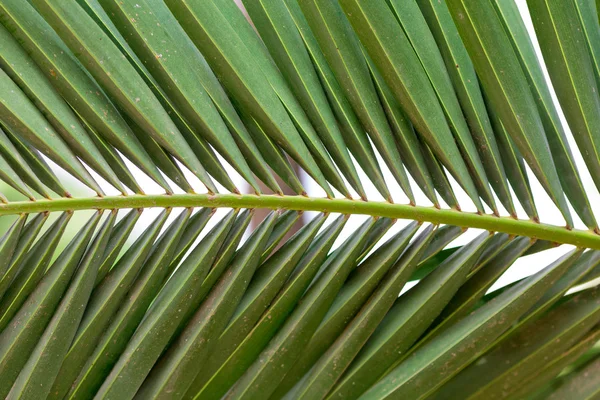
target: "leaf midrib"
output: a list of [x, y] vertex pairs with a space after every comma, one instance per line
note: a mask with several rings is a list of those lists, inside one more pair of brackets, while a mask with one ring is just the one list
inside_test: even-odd
[[475, 213], [424, 206], [414, 206], [406, 204], [396, 204], [379, 201], [367, 201], [348, 199], [335, 199], [300, 196], [262, 195], [244, 194], [195, 194], [166, 194], [47, 199], [32, 201], [17, 201], [0, 204], [0, 216], [30, 213], [106, 209], [197, 207], [222, 208], [258, 208], [278, 210], [316, 211], [328, 213], [357, 214], [451, 225], [468, 228], [475, 228], [550, 241], [560, 244], [568, 244], [583, 248], [600, 250], [600, 234], [587, 230], [568, 229], [564, 227], [539, 223], [529, 220]]

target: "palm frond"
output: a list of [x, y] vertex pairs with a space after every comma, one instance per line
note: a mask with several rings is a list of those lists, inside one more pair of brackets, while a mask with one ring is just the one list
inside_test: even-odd
[[[600, 238], [594, 204], [600, 184], [600, 25], [594, 0], [242, 0], [76, 0], [0, 0], [0, 244], [0, 399], [170, 399], [591, 398], [598, 394]], [[526, 263], [543, 263], [506, 283], [507, 273]], [[260, 221], [255, 209], [267, 210]]]

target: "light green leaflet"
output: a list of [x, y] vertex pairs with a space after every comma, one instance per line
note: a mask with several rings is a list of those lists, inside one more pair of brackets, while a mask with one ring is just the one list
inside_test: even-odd
[[186, 300], [189, 305], [182, 319], [183, 323], [178, 326], [175, 332], [174, 337], [178, 336], [184, 328], [186, 324], [193, 315], [199, 305], [206, 297], [220, 278], [227, 269], [234, 258], [237, 254], [238, 247], [248, 226], [255, 215], [252, 210], [243, 210], [235, 220], [229, 231], [223, 244], [219, 247], [216, 258], [209, 271], [205, 272], [206, 276], [203, 280], [199, 288], [194, 289], [193, 295]]
[[173, 157], [168, 153], [153, 139], [147, 136], [146, 132], [127, 116], [123, 116], [126, 121], [148, 154], [164, 174], [174, 182], [179, 187], [188, 193], [193, 193], [194, 191]]
[[103, 138], [96, 133], [91, 126], [74, 111], [77, 115], [82, 125], [89, 135], [99, 151], [109, 164], [114, 172], [121, 182], [136, 194], [144, 194], [144, 192], [125, 163], [123, 159], [119, 154], [116, 149]]
[[522, 314], [529, 309], [558, 278], [567, 271], [572, 264], [580, 255], [583, 250], [574, 250], [542, 270], [514, 286], [449, 328], [419, 349], [366, 392], [361, 398], [368, 399], [386, 399], [391, 397], [422, 398], [430, 394], [468, 365], [478, 356], [505, 330]]
[[592, 61], [597, 84], [600, 84], [600, 47], [597, 42], [600, 40], [599, 22], [597, 8], [598, 3], [593, 0], [572, 0], [577, 10], [586, 40]]
[[296, 173], [294, 168], [289, 161], [286, 155], [278, 145], [269, 137], [261, 126], [253, 117], [246, 114], [242, 110], [240, 117], [248, 129], [257, 145], [261, 150], [266, 160], [284, 183], [297, 194], [307, 194]]
[[211, 0], [221, 11], [226, 19], [231, 23], [244, 46], [253, 54], [265, 77], [275, 92], [320, 169], [331, 185], [335, 188], [345, 197], [351, 197], [349, 193], [335, 163], [331, 159], [326, 147], [319, 137], [306, 113], [303, 109], [299, 101], [265, 47], [263, 42], [235, 3], [224, 0]]
[[[431, 31], [417, 4], [414, 0], [389, 0], [388, 3], [427, 75], [435, 92], [463, 158], [471, 174], [480, 196], [496, 214], [497, 210], [493, 195], [490, 189], [488, 180], [476, 146], [464, 116], [442, 56]], [[505, 177], [499, 169], [493, 176], [499, 178], [505, 182]], [[498, 161], [487, 164], [492, 168], [498, 169]], [[506, 187], [502, 195], [508, 200]], [[456, 62], [451, 69], [456, 70]]]
[[[20, 169], [26, 168], [26, 166], [30, 168], [41, 182], [56, 193], [62, 196], [71, 197], [71, 195], [64, 187], [61, 182], [43, 157], [41, 153], [30, 144], [17, 134], [9, 129], [5, 126], [5, 134], [9, 141], [2, 144], [7, 150], [14, 146], [17, 152], [6, 156], [9, 162], [13, 164], [20, 158], [24, 159], [26, 163], [25, 166], [14, 167], [19, 174]], [[24, 182], [29, 183], [26, 178]], [[4, 143], [4, 138], [1, 139]]]
[[[12, 181], [10, 177], [10, 173], [16, 173], [16, 179], [25, 183], [33, 190], [47, 198], [51, 198], [42, 183], [44, 180], [52, 190], [58, 190], [58, 195], [64, 195], [67, 193], [53, 173], [50, 169], [43, 169], [43, 173], [37, 169], [38, 164], [26, 161], [28, 155], [37, 155], [37, 151], [33, 149], [30, 154], [27, 150], [25, 156], [20, 153], [16, 147], [20, 144], [14, 145], [5, 131], [0, 127], [0, 161], [5, 165], [1, 169], [0, 175], [2, 174], [4, 181], [20, 192], [29, 193], [28, 188], [24, 186], [20, 189], [16, 182], [11, 183]], [[40, 163], [47, 167], [47, 165], [40, 157]], [[30, 192], [28, 196], [33, 196]]]
[[0, 297], [2, 297], [6, 292], [22, 265], [23, 260], [27, 257], [29, 251], [33, 243], [48, 217], [48, 213], [41, 213], [36, 215], [24, 226], [20, 235], [12, 256], [6, 269], [0, 279]]
[[62, 399], [69, 389], [89, 356], [93, 351], [102, 334], [109, 324], [112, 317], [121, 304], [123, 299], [142, 266], [151, 249], [153, 244], [168, 216], [166, 209], [159, 215], [120, 259], [105, 278], [94, 288], [78, 329], [55, 380], [49, 395], [50, 399]]
[[[367, 65], [364, 59], [357, 39], [337, 2], [327, 2], [299, 1], [299, 5], [317, 41], [319, 46], [360, 121], [398, 183], [408, 197], [410, 201], [414, 202], [414, 197], [394, 141], [394, 137], [382, 108]], [[289, 4], [297, 0], [287, 0]]]
[[[58, 373], [61, 363], [55, 362], [66, 354], [76, 331], [92, 291], [95, 277], [111, 230], [117, 214], [116, 210], [111, 213], [101, 227], [78, 265], [74, 276], [56, 308], [52, 317], [33, 351], [16, 380], [9, 395], [19, 399], [36, 398], [46, 398]], [[82, 231], [77, 235], [81, 236], [86, 231]], [[60, 277], [56, 282], [60, 281]]]
[[563, 215], [568, 226], [574, 226], [562, 189], [558, 175], [533, 95], [522, 88], [528, 87], [527, 80], [516, 55], [490, 0], [448, 0], [447, 4], [472, 61], [483, 88], [506, 129], [540, 182]]
[[120, 51], [105, 33], [79, 5], [61, 4], [44, 0], [35, 0], [34, 3], [48, 22], [71, 49], [75, 49], [77, 57], [92, 75], [127, 114], [155, 140], [175, 156], [194, 173], [211, 192], [217, 192], [216, 187], [191, 149], [158, 100], [133, 67], [122, 55]]
[[119, 220], [111, 231], [102, 262], [98, 269], [95, 280], [95, 285], [98, 285], [104, 278], [111, 268], [112, 268], [135, 225], [143, 210], [141, 209], [133, 209]]
[[418, 267], [430, 260], [435, 260], [444, 249], [455, 239], [462, 235], [466, 230], [460, 227], [449, 225], [444, 225], [435, 230], [435, 231], [425, 250], [423, 252], [421, 258], [418, 263]]
[[[292, 210], [282, 211], [278, 216], [264, 249], [263, 254], [262, 252], [259, 268], [263, 266], [265, 261], [269, 258], [280, 243], [295, 225], [301, 230], [300, 225], [305, 226], [304, 222], [302, 220], [302, 213]], [[284, 241], [283, 245], [287, 241]]]
[[[69, 147], [47, 121], [42, 114], [9, 76], [4, 71], [0, 69], [0, 118], [12, 131], [17, 132], [33, 144], [47, 156], [63, 168], [99, 194], [103, 196], [103, 191], [85, 168], [72, 152]], [[10, 171], [9, 167], [6, 173]]]
[[[478, 210], [484, 211], [475, 186], [450, 130], [446, 117], [430, 81], [407, 37], [391, 10], [386, 7], [379, 7], [378, 3], [362, 0], [342, 0], [341, 4], [360, 40], [413, 124], [419, 135], [423, 137], [436, 156], [453, 175], [474, 202]], [[392, 36], [396, 39], [392, 41], [385, 39]], [[420, 90], [409, 90], [416, 86]]]
[[533, 322], [554, 305], [566, 299], [565, 295], [568, 290], [584, 278], [594, 274], [590, 270], [597, 266], [600, 262], [600, 253], [596, 251], [587, 251], [572, 263], [570, 268], [534, 305], [522, 315], [518, 322], [514, 324], [505, 332], [495, 340], [494, 345], [496, 345], [511, 335], [521, 327]]
[[437, 192], [450, 208], [461, 211], [460, 206], [452, 188], [451, 184], [442, 164], [435, 156], [429, 146], [420, 139], [419, 142], [424, 161], [434, 186]]
[[100, 2], [127, 42], [140, 58], [143, 64], [150, 72], [196, 134], [201, 134], [242, 176], [259, 194], [260, 192], [257, 182], [225, 123], [204, 87], [202, 70], [206, 67], [205, 60], [191, 42], [162, 1], [146, 0], [129, 0], [125, 1], [101, 0]]
[[34, 9], [27, 1], [15, 0], [7, 0], [0, 3], [0, 21], [24, 48], [49, 79], [55, 88], [67, 101], [71, 107], [93, 127], [96, 132], [121, 151], [135, 164], [169, 192], [169, 186], [164, 179], [123, 120], [115, 107], [95, 81], [91, 78], [48, 24]]
[[353, 164], [338, 126], [308, 52], [298, 29], [293, 29], [294, 23], [284, 1], [272, 0], [250, 1], [246, 0], [244, 3], [248, 12], [264, 43], [306, 114], [335, 163], [361, 198], [366, 199], [366, 194]]
[[[166, 3], [199, 50], [205, 55], [207, 61], [216, 73], [225, 89], [235, 97], [237, 105], [248, 117], [252, 117], [270, 138], [304, 168], [330, 196], [333, 196], [323, 174], [317, 166], [314, 159], [295, 126], [281, 100], [271, 85], [260, 63], [256, 58], [267, 57], [266, 50], [257, 54], [251, 53], [221, 9], [211, 1], [203, 2], [201, 8], [199, 3], [184, 0], [167, 0]], [[266, 59], [266, 63], [273, 62]]]
[[436, 207], [440, 205], [434, 191], [434, 184], [427, 167], [427, 163], [425, 157], [422, 153], [420, 142], [413, 127], [394, 96], [391, 90], [367, 53], [361, 46], [363, 55], [367, 63], [382, 105], [395, 136], [398, 149], [406, 167], [419, 186]]
[[[187, 123], [173, 105], [156, 81], [150, 74], [125, 40], [109, 17], [100, 5], [97, 0], [77, 0], [81, 6], [98, 24], [106, 33], [128, 59], [156, 96], [184, 137], [209, 174], [227, 189], [233, 192], [237, 192], [237, 189], [229, 177], [212, 149], [200, 136], [195, 134]], [[257, 175], [261, 175], [262, 168], [257, 168]], [[153, 146], [153, 151], [157, 151], [156, 146], [151, 142], [150, 146]], [[173, 168], [171, 162], [168, 162], [169, 168]], [[164, 153], [164, 149], [159, 152]], [[169, 170], [163, 172], [169, 173]]]
[[592, 399], [597, 398], [600, 393], [600, 386], [597, 379], [590, 379], [590, 377], [594, 377], [600, 367], [600, 358], [597, 357], [579, 370], [573, 372], [565, 377], [561, 385], [553, 391], [541, 398], [552, 400], [558, 400], [575, 398], [582, 399]]
[[433, 0], [416, 0], [438, 47], [463, 112], [488, 178], [502, 204], [511, 215], [516, 215], [502, 160], [498, 148], [479, 86], [479, 82], [471, 61], [449, 12], [446, 3]]
[[366, 343], [332, 390], [328, 397], [355, 399], [381, 378], [384, 373], [395, 361], [401, 357], [422, 334], [463, 283], [468, 273], [485, 247], [486, 242], [490, 237], [489, 233], [484, 233], [449, 257], [434, 271], [403, 295], [397, 299], [376, 330]]
[[175, 250], [168, 269], [171, 272], [166, 276], [168, 276], [179, 266], [181, 261], [194, 243], [210, 219], [214, 215], [215, 209], [203, 208], [196, 211], [188, 220]]
[[[173, 105], [164, 92], [127, 43], [109, 17], [96, 0], [78, 0], [84, 9], [91, 15], [113, 40], [134, 66], [150, 87], [182, 133], [211, 176], [232, 192], [237, 190], [210, 146], [200, 136], [195, 134], [187, 123]], [[196, 72], [200, 77], [206, 91], [209, 95], [234, 136], [236, 142], [254, 173], [259, 178], [270, 188], [277, 193], [281, 190], [272, 174], [262, 158], [259, 151], [246, 130], [231, 102], [204, 58], [190, 40], [186, 37], [188, 44], [188, 51], [193, 52], [198, 60]]]
[[[344, 332], [321, 358], [311, 371], [311, 375], [314, 379], [313, 387], [325, 394], [325, 390], [329, 390], [348, 366], [361, 347], [374, 330], [396, 298], [399, 289], [405, 282], [416, 262], [431, 236], [432, 227], [426, 229], [402, 255], [355, 318]], [[307, 391], [306, 397], [310, 397], [311, 393]]]
[[561, 122], [552, 98], [536, 53], [518, 8], [514, 0], [506, 1], [493, 0], [493, 4], [500, 19], [504, 25], [528, 81], [538, 108], [555, 164], [560, 172], [559, 176], [564, 191], [575, 210], [585, 224], [593, 230], [596, 226], [596, 222], [591, 210], [588, 198], [583, 186]]
[[[500, 247], [498, 254], [483, 262], [478, 261], [475, 274], [472, 270], [468, 278], [462, 285], [457, 293], [448, 303], [434, 322], [434, 326], [419, 342], [414, 348], [420, 347], [445, 329], [449, 326], [462, 318], [474, 309], [475, 304], [484, 296], [487, 291], [496, 281], [532, 244], [531, 238], [523, 237], [519, 237], [514, 239], [504, 246]], [[492, 239], [489, 244], [488, 248], [492, 246]], [[495, 234], [494, 239], [500, 236]]]
[[483, 92], [484, 100], [486, 103], [491, 122], [508, 179], [514, 192], [525, 212], [532, 220], [539, 221], [539, 216], [536, 207], [529, 181], [525, 164], [523, 157], [498, 116], [493, 110], [490, 105], [487, 97]]
[[[573, 0], [550, 4], [545, 1], [528, 1], [533, 23], [542, 52], [556, 93], [567, 121], [596, 186], [600, 188], [600, 140], [595, 129], [600, 122], [600, 100], [598, 96], [598, 87], [594, 76], [595, 70], [580, 20]], [[599, 29], [597, 18], [593, 18], [594, 24], [587, 29]]]
[[112, 185], [123, 193], [127, 193], [117, 177], [90, 138], [69, 106], [54, 89], [48, 79], [10, 33], [0, 25], [0, 65], [11, 78], [27, 95], [69, 146], [84, 161]]
[[[0, 127], [0, 176], [3, 181], [33, 201], [34, 196], [25, 184], [25, 182], [38, 193], [47, 198], [50, 197], [41, 183], [33, 172], [12, 144], [2, 129]], [[20, 159], [15, 162], [15, 158]], [[19, 168], [20, 164], [24, 166]], [[14, 164], [15, 170], [12, 167]]]
[[[545, 361], [543, 366], [537, 369], [535, 373], [531, 374], [521, 381], [519, 389], [511, 393], [515, 399], [521, 398], [525, 396], [532, 400], [547, 400], [553, 391], [558, 391], [557, 396], [561, 395], [559, 389], [561, 382], [568, 380], [574, 372], [563, 374], [561, 372], [586, 356], [600, 338], [600, 328], [596, 327], [583, 337], [578, 343], [557, 357], [549, 361]], [[586, 381], [591, 382], [595, 379], [590, 379], [588, 374]], [[578, 388], [582, 387], [579, 384]]]
[[385, 199], [390, 199], [390, 194], [370, 143], [368, 137], [350, 103], [321, 50], [317, 41], [296, 0], [286, 1], [285, 4], [309, 54], [315, 70], [318, 74], [320, 83], [323, 87], [349, 150], [373, 184]]

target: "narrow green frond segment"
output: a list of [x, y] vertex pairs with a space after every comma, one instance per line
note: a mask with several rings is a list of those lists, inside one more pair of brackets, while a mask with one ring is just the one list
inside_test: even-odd
[[528, 87], [528, 82], [510, 41], [498, 16], [490, 0], [448, 0], [448, 5], [459, 32], [472, 61], [483, 88], [506, 129], [542, 185], [563, 215], [568, 226], [572, 227], [573, 223], [558, 175], [534, 98], [531, 92], [523, 89]]
[[254, 398], [258, 396], [268, 397], [276, 390], [276, 384], [280, 383], [285, 375], [301, 355], [304, 348], [322, 320], [338, 293], [351, 270], [355, 268], [355, 260], [364, 246], [366, 236], [375, 221], [371, 218], [364, 223], [336, 252], [330, 256], [322, 267], [320, 273], [304, 295], [302, 299], [277, 333], [254, 362], [232, 388], [228, 395], [233, 398]]
[[332, 391], [332, 396], [339, 396], [343, 398], [357, 398], [382, 377], [386, 370], [392, 366], [396, 360], [400, 358], [424, 332], [436, 316], [448, 302], [465, 280], [466, 276], [483, 250], [490, 235], [485, 233], [459, 250], [441, 264], [438, 268], [405, 294], [397, 299], [391, 307], [385, 318], [349, 367]]
[[[133, 121], [125, 116], [123, 117], [150, 157], [155, 163], [158, 168], [179, 187], [188, 193], [193, 193], [194, 191], [190, 184], [186, 179], [182, 171], [179, 167], [175, 159], [167, 152], [153, 139], [147, 136], [146, 132]], [[235, 190], [235, 185], [232, 186]]]
[[[41, 181], [37, 176], [33, 169], [26, 160], [26, 158], [18, 151], [16, 147], [11, 141], [8, 135], [0, 127], [0, 151], [3, 157], [19, 176], [30, 187], [38, 193], [47, 198], [50, 197], [47, 192]], [[63, 189], [64, 190], [59, 190], [58, 194], [63, 194], [67, 191]], [[56, 185], [59, 187], [62, 185], [58, 184]], [[47, 171], [50, 173], [53, 171]]]
[[[279, 397], [289, 392], [295, 397], [316, 398], [323, 398], [333, 386], [345, 368], [341, 359], [331, 354], [327, 354], [327, 348], [331, 350], [336, 347], [336, 339], [340, 340], [353, 329], [354, 320], [365, 316], [361, 314], [361, 308], [369, 298], [378, 285], [392, 268], [418, 229], [420, 224], [413, 222], [381, 246], [352, 272], [340, 290], [336, 298], [300, 357], [281, 382], [272, 396]], [[393, 301], [383, 308], [385, 313]], [[416, 266], [416, 258], [411, 265]], [[408, 278], [410, 271], [402, 279]], [[432, 233], [431, 226], [427, 232]]]
[[[583, 158], [596, 186], [600, 187], [599, 175], [600, 171], [600, 140], [594, 130], [600, 120], [600, 100], [598, 96], [598, 83], [595, 78], [596, 70], [590, 56], [590, 50], [587, 45], [587, 39], [573, 0], [554, 4], [544, 1], [528, 1], [533, 23], [552, 83], [571, 131], [579, 147]], [[589, 30], [600, 29], [596, 17], [593, 26], [588, 26]]]
[[206, 186], [210, 192], [217, 192], [216, 187], [173, 122], [152, 92], [130, 63], [124, 58], [119, 50], [104, 32], [79, 5], [65, 5], [41, 0], [34, 2], [40, 12], [68, 46], [74, 51], [79, 60], [117, 103], [146, 133], [169, 151], [193, 172]]
[[191, 213], [191, 209], [185, 209], [169, 226], [154, 245], [139, 274], [132, 285], [128, 296], [120, 307], [103, 333], [93, 352], [88, 358], [79, 375], [69, 390], [68, 397], [74, 399], [83, 398], [97, 390], [127, 344], [143, 317], [149, 306], [172, 271], [169, 262], [173, 256], [179, 243]]
[[255, 58], [265, 77], [280, 101], [321, 171], [330, 184], [346, 197], [351, 197], [340, 174], [327, 151], [326, 147], [319, 137], [306, 113], [302, 108], [300, 101], [296, 97], [258, 35], [235, 3], [211, 0], [222, 10], [224, 16], [235, 28], [236, 33], [248, 50]]
[[[489, 186], [488, 179], [473, 139], [457, 97], [440, 51], [422, 13], [414, 0], [403, 1], [395, 0], [389, 0], [389, 5], [413, 49], [433, 88], [463, 158], [481, 197], [496, 214], [497, 212], [495, 201]], [[495, 165], [491, 162], [490, 167]]]
[[[93, 235], [95, 227], [100, 219], [101, 213], [97, 212], [77, 234], [48, 270], [19, 312], [15, 317], [23, 322], [17, 327], [10, 328], [2, 333], [9, 335], [13, 341], [11, 345], [13, 351], [18, 351], [18, 356], [12, 359], [11, 370], [3, 374], [5, 382], [16, 376], [15, 372], [22, 370], [7, 397], [22, 398], [23, 394], [21, 387], [23, 378], [30, 366], [30, 360], [34, 361], [38, 355], [35, 353], [38, 342], [30, 339], [41, 337], [45, 330], [70, 283], [89, 242]], [[36, 382], [36, 389], [50, 390], [52, 378], [49, 383]], [[97, 266], [100, 260], [97, 254], [93, 260], [95, 264], [89, 267], [92, 269]], [[58, 363], [53, 363], [54, 372], [58, 371]]]
[[0, 26], [0, 64], [13, 81], [24, 91], [73, 151], [87, 164], [98, 173], [112, 185], [124, 194], [126, 193], [119, 180], [82, 126], [70, 107], [54, 88], [47, 78], [16, 40], [4, 27]]
[[245, 6], [270, 54], [293, 91], [296, 97], [326, 148], [338, 167], [361, 198], [366, 199], [366, 194], [351, 159], [336, 121], [307, 50], [304, 45], [301, 35], [297, 29], [289, 29], [294, 23], [284, 1], [268, 1], [244, 1]]
[[29, 167], [45, 186], [49, 188], [61, 196], [68, 197], [72, 196], [66, 189], [42, 155], [36, 148], [4, 125], [5, 133], [10, 142], [5, 144], [7, 149], [15, 148], [16, 152], [6, 157], [18, 159], [21, 158], [25, 161], [25, 166], [14, 167], [24, 169]]
[[483, 165], [491, 185], [505, 208], [512, 216], [516, 215], [502, 160], [484, 103], [477, 76], [472, 63], [461, 39], [445, 2], [438, 2], [434, 0], [416, 0], [438, 47], [454, 89]]
[[[98, 2], [98, 0], [78, 0], [83, 9], [91, 16], [113, 41], [138, 72], [155, 95], [180, 131], [198, 158], [211, 176], [228, 190], [235, 192], [237, 189], [225, 171], [220, 161], [212, 149], [204, 139], [194, 133], [188, 123], [184, 120], [179, 111], [175, 109], [172, 101], [167, 98], [165, 92], [158, 86], [158, 82], [153, 78], [148, 70], [133, 51], [112, 21]], [[257, 168], [257, 174], [259, 174], [260, 168]]]
[[[223, 354], [229, 357], [219, 365], [215, 365], [216, 371], [212, 371], [212, 377], [201, 375], [202, 370], [198, 375], [186, 395], [194, 395], [194, 399], [199, 399], [207, 396], [218, 398], [224, 395], [235, 382], [254, 361], [283, 324], [318, 272], [333, 244], [339, 235], [347, 219], [341, 216], [324, 229], [314, 240], [303, 256], [287, 281], [269, 307], [239, 345], [229, 354]], [[216, 351], [208, 361], [212, 361], [221, 357]], [[213, 365], [209, 363], [209, 368]]]
[[596, 222], [578, 171], [565, 133], [537, 56], [523, 20], [514, 1], [502, 1], [494, 0], [493, 4], [501, 21], [504, 25], [528, 81], [539, 111], [556, 167], [560, 171], [559, 176], [565, 194], [584, 223], [593, 230]]
[[[432, 84], [401, 26], [390, 9], [386, 7], [379, 7], [376, 3], [360, 0], [343, 0], [341, 4], [357, 35], [407, 114], [418, 132], [445, 166], [462, 186], [481, 212], [483, 208], [477, 190], [458, 148]], [[395, 37], [395, 41], [385, 40], [389, 37]], [[420, 90], [409, 90], [417, 86]]]
[[24, 226], [16, 244], [12, 257], [9, 261], [9, 263], [0, 279], [0, 295], [4, 296], [16, 275], [22, 267], [22, 262], [27, 256], [32, 246], [44, 224], [48, 218], [48, 213], [41, 213], [36, 215]]
[[390, 194], [379, 164], [367, 135], [344, 90], [338, 81], [324, 54], [321, 50], [316, 38], [299, 6], [297, 0], [285, 1], [286, 6], [302, 38], [310, 57], [336, 118], [349, 150], [375, 187], [385, 199], [390, 199]]
[[[217, 256], [217, 251], [231, 229], [236, 214], [231, 212], [212, 229], [195, 248], [190, 255], [170, 278], [161, 290], [150, 310], [148, 315], [142, 322], [121, 353], [109, 374], [98, 389], [99, 393], [112, 393], [116, 390], [120, 396], [128, 394], [132, 398], [169, 342], [178, 326], [187, 323], [186, 315], [192, 314], [204, 298], [197, 295], [200, 288], [193, 283], [204, 281]], [[139, 359], [141, 362], [129, 363], [132, 359]], [[178, 318], [180, 322], [172, 324], [174, 318]]]
[[105, 246], [117, 212], [113, 212], [107, 219], [97, 234], [93, 242], [82, 259], [75, 276], [44, 333], [43, 340], [37, 345], [27, 363], [10, 391], [24, 398], [38, 396], [42, 398], [47, 396], [60, 365], [54, 361], [58, 358], [62, 358], [66, 353], [77, 328], [78, 323], [85, 309], [82, 305], [87, 303], [93, 287], [94, 279]]
[[15, 275], [5, 275], [3, 278], [4, 287], [0, 287], [0, 291], [3, 295], [0, 304], [0, 328], [4, 330], [35, 288], [44, 275], [46, 269], [51, 262], [55, 251], [58, 244], [61, 239], [72, 213], [62, 213], [60, 216], [44, 234], [27, 253], [25, 257], [20, 261], [20, 265], [17, 265], [9, 271]]
[[419, 349], [414, 354], [388, 374], [365, 393], [365, 397], [381, 398], [402, 397], [416, 398], [430, 394], [468, 365], [491, 344], [493, 340], [534, 304], [553, 283], [562, 276], [581, 254], [581, 250], [574, 250], [536, 274], [524, 280], [449, 328], [441, 335]]
[[[0, 119], [14, 132], [19, 134], [56, 163], [95, 191], [100, 195], [105, 194], [65, 142], [44, 117], [40, 111], [17, 85], [4, 71], [0, 69]], [[4, 173], [8, 175], [11, 168], [7, 167]]]
[[225, 123], [204, 87], [206, 78], [202, 72], [206, 67], [205, 60], [193, 45], [163, 2], [150, 0], [138, 1], [124, 1], [102, 0], [101, 3], [123, 36], [166, 93], [183, 116], [190, 124], [195, 132], [204, 136], [244, 178], [257, 193], [261, 193], [257, 183]]
[[46, 75], [57, 91], [66, 99], [70, 106], [94, 128], [98, 133], [122, 152], [162, 187], [169, 191], [169, 187], [155, 165], [149, 158], [122, 118], [120, 114], [104, 92], [77, 61], [75, 57], [45, 20], [36, 11], [29, 2], [23, 2], [19, 0], [10, 0], [0, 3], [0, 21], [6, 28], [19, 42]]
[[484, 99], [488, 108], [490, 118], [499, 149], [501, 155], [502, 155], [507, 177], [515, 194], [526, 213], [532, 220], [539, 221], [539, 216], [534, 199], [524, 160], [519, 150], [498, 116], [492, 109], [484, 91]]
[[[85, 364], [87, 359], [94, 349], [104, 331], [109, 325], [111, 319], [120, 306], [126, 294], [143, 265], [161, 228], [166, 221], [168, 212], [165, 210], [154, 220], [148, 228], [131, 246], [110, 271], [108, 275], [94, 288], [74, 338], [61, 366], [50, 392], [50, 398], [55, 399], [64, 397]], [[110, 237], [107, 245], [110, 245]]]
[[[202, 7], [196, 3], [183, 0], [167, 1], [168, 6], [199, 50], [203, 53], [225, 89], [236, 97], [243, 112], [256, 121], [270, 139], [280, 146], [312, 176], [316, 181], [329, 195], [333, 196], [323, 174], [302, 138], [278, 94], [269, 81], [269, 71], [264, 71], [259, 58], [268, 57], [265, 49], [254, 54], [248, 48], [230, 22], [219, 7], [211, 1], [202, 3]], [[266, 59], [262, 63], [269, 65], [273, 61]]]
[[[49, 197], [42, 185], [38, 185], [37, 179], [32, 179], [28, 180], [29, 176], [25, 175], [23, 180], [19, 175], [11, 166], [8, 156], [4, 156], [4, 150], [0, 156], [0, 178], [6, 183], [31, 200], [34, 200], [34, 196], [25, 183], [25, 179], [33, 183], [32, 187], [37, 187], [37, 192], [48, 198]], [[3, 151], [6, 147], [11, 146], [13, 151], [18, 155], [18, 153], [14, 147], [8, 140], [3, 132], [0, 128], [0, 145], [3, 145]], [[21, 169], [22, 172], [25, 169]]]
[[[10, 316], [23, 322], [19, 324], [4, 325], [0, 339], [3, 348], [0, 354], [0, 368], [2, 372], [0, 382], [0, 393], [6, 397], [37, 342], [37, 338], [44, 330], [53, 314], [45, 309], [53, 310], [60, 300], [64, 291], [84, 252], [101, 214], [97, 212], [92, 218], [60, 255], [41, 279], [45, 269], [50, 262], [50, 258], [70, 217], [64, 214], [33, 249], [31, 255], [41, 257], [30, 259], [16, 279], [15, 288], [22, 288], [18, 293], [9, 290], [6, 294], [0, 307], [4, 319]], [[42, 245], [51, 245], [44, 248], [45, 254], [37, 253]]]
[[394, 137], [378, 98], [367, 64], [362, 55], [360, 44], [349, 23], [337, 2], [300, 1], [298, 3], [326, 59], [347, 96], [358, 118], [392, 173], [410, 200], [414, 202], [414, 197], [394, 141]]
[[386, 113], [388, 120], [396, 138], [397, 148], [400, 153], [406, 168], [429, 199], [436, 206], [438, 206], [438, 201], [434, 191], [434, 183], [428, 171], [426, 158], [422, 153], [420, 142], [412, 125], [399, 104], [388, 86], [371, 59], [366, 53], [363, 47], [363, 56], [367, 62], [382, 105]]
[[27, 219], [27, 215], [23, 214], [11, 225], [0, 239], [0, 278], [4, 278], [5, 275], [10, 266], [12, 258], [15, 253], [21, 234], [24, 229], [25, 223]]

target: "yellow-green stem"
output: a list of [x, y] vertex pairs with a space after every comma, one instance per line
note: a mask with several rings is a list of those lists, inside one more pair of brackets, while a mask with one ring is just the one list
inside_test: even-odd
[[141, 195], [82, 198], [58, 198], [60, 199], [14, 202], [0, 205], [0, 215], [90, 209], [106, 209], [167, 207], [255, 208], [280, 209], [349, 214], [358, 214], [412, 220], [437, 224], [448, 224], [463, 227], [484, 229], [492, 231], [536, 238], [563, 244], [569, 244], [584, 248], [600, 249], [600, 235], [590, 231], [576, 230], [568, 230], [562, 227], [506, 217], [499, 217], [491, 215], [482, 215], [460, 211], [382, 202], [341, 199], [332, 199], [297, 196], [219, 194], [177, 194], [175, 195]]

